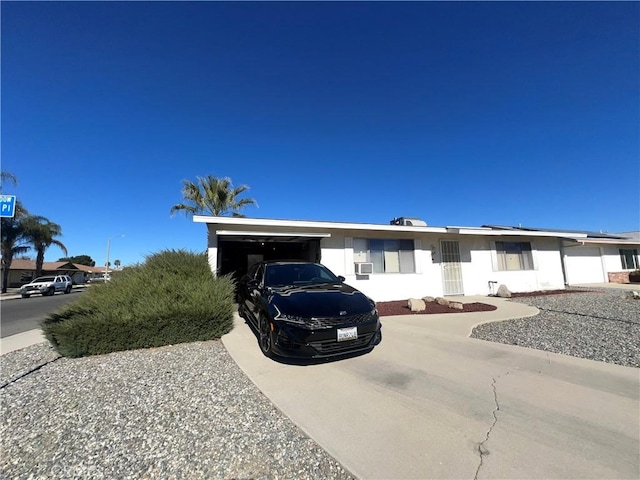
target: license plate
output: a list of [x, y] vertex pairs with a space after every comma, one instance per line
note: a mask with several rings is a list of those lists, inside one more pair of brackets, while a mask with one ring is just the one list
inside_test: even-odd
[[347, 328], [337, 329], [337, 340], [338, 342], [357, 339], [357, 327], [349, 327], [351, 328]]

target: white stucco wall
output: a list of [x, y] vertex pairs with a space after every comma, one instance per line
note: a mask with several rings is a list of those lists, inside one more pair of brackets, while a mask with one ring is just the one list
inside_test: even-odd
[[[553, 238], [541, 238], [537, 239], [519, 238], [514, 241], [531, 241], [534, 270], [522, 271], [498, 271], [495, 257], [494, 245], [490, 238], [465, 236], [453, 237], [449, 236], [442, 239], [459, 241], [460, 248], [464, 295], [487, 295], [491, 293], [489, 285], [490, 280], [496, 282], [494, 292], [500, 284], [504, 284], [513, 292], [560, 289], [565, 287], [558, 241]], [[353, 252], [348, 239], [332, 236], [331, 243], [323, 239], [322, 262], [337, 274], [345, 276], [347, 283], [361, 290], [376, 301], [400, 300], [412, 297], [420, 298], [427, 295], [434, 296], [443, 296], [442, 266], [440, 252], [440, 238], [436, 236], [421, 236], [416, 243], [415, 258], [417, 274], [374, 274], [367, 276], [356, 276], [353, 271]], [[340, 248], [343, 243], [348, 247]], [[324, 248], [330, 244], [332, 248]], [[501, 240], [510, 241], [506, 238]]]
[[334, 274], [338, 275], [347, 276], [348, 274], [345, 262], [346, 254], [345, 250], [344, 237], [331, 235], [331, 237], [321, 239], [320, 243], [321, 249], [321, 263], [329, 268]]
[[210, 225], [207, 225], [207, 255], [209, 264], [211, 269], [216, 275], [218, 271], [217, 257], [218, 259], [218, 238], [215, 232], [214, 226]]
[[531, 242], [534, 269], [519, 271], [499, 271], [497, 265], [494, 240], [489, 237], [481, 237], [461, 236], [457, 238], [446, 238], [460, 241], [464, 290], [464, 295], [487, 295], [491, 293], [489, 281], [496, 282], [493, 294], [500, 284], [504, 284], [510, 291], [515, 292], [560, 289], [564, 288], [564, 280], [558, 242], [552, 238], [530, 238], [522, 237], [511, 239], [507, 237], [498, 238], [497, 241], [510, 241]]
[[[617, 272], [624, 271], [620, 257], [620, 253], [619, 251], [621, 247], [616, 246], [607, 245], [600, 248], [603, 254], [602, 259], [605, 271], [605, 273], [613, 272]], [[633, 250], [633, 247], [622, 247], [623, 248], [627, 248]]]
[[[490, 291], [488, 281], [495, 281], [497, 286], [504, 283], [512, 292], [529, 291], [564, 288], [564, 279], [558, 242], [557, 238], [499, 237], [472, 235], [444, 235], [437, 233], [392, 232], [339, 229], [327, 229], [331, 236], [320, 239], [321, 262], [338, 275], [344, 276], [347, 283], [359, 289], [376, 301], [403, 300], [411, 297], [440, 296], [444, 294], [440, 245], [440, 240], [458, 240], [460, 247], [464, 295], [489, 295]], [[353, 238], [412, 239], [414, 244], [415, 273], [390, 273], [356, 276], [354, 271]], [[534, 269], [529, 271], [498, 271], [497, 266], [494, 241], [531, 241]], [[214, 225], [209, 225], [208, 251], [209, 263], [213, 272], [217, 271], [218, 243]], [[296, 231], [290, 225], [286, 231]], [[610, 261], [615, 263], [615, 255]], [[301, 234], [306, 230], [300, 229]]]
[[321, 244], [322, 257], [321, 262], [336, 274], [344, 276], [348, 284], [360, 290], [375, 301], [386, 301], [407, 299], [411, 297], [420, 298], [427, 295], [442, 296], [442, 284], [439, 266], [432, 263], [429, 240], [423, 237], [414, 242], [414, 260], [417, 273], [396, 273], [374, 274], [366, 276], [356, 276], [354, 267], [353, 250], [353, 238], [396, 238], [392, 235], [358, 232], [348, 232], [344, 235], [333, 233], [330, 238], [322, 239]]

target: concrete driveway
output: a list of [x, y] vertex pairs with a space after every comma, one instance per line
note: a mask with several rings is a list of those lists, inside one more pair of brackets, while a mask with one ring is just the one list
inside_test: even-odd
[[524, 317], [538, 313], [533, 307], [491, 298], [499, 307], [496, 312], [392, 317], [383, 318], [383, 342], [370, 354], [338, 361], [301, 366], [275, 362], [263, 356], [249, 327], [238, 316], [235, 329], [222, 340], [238, 364], [264, 393], [281, 410], [356, 476], [365, 479], [443, 478], [458, 479], [640, 478], [640, 379], [639, 370], [519, 347], [491, 343], [466, 337], [475, 324], [502, 318]]

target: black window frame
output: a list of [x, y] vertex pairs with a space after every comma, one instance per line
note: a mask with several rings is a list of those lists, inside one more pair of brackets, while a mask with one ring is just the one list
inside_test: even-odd
[[[621, 261], [622, 269], [627, 270], [640, 270], [640, 264], [638, 256], [638, 249], [626, 249], [620, 248], [619, 253]], [[633, 265], [631, 266], [628, 265], [628, 257], [632, 260]]]

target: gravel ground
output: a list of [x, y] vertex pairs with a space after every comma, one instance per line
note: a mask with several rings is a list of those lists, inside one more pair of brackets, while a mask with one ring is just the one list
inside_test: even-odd
[[47, 342], [1, 356], [0, 405], [2, 416], [0, 427], [0, 478], [72, 478], [245, 479], [349, 479], [353, 478], [344, 468], [298, 428], [269, 401], [242, 372], [218, 340], [75, 359], [59, 358]]
[[[0, 478], [71, 478], [246, 479], [352, 479], [350, 474], [276, 408], [241, 371], [218, 340], [77, 359], [59, 358], [47, 342], [0, 356]], [[542, 312], [535, 317], [484, 324], [474, 329], [471, 337], [527, 347], [640, 368], [640, 301], [630, 299], [628, 293], [616, 290], [518, 298], [512, 300], [536, 306]]]
[[534, 317], [483, 324], [473, 330], [471, 337], [496, 342], [532, 348], [631, 367], [640, 367], [640, 300], [632, 299], [630, 293], [622, 290], [609, 289], [557, 295], [511, 298], [511, 300], [535, 306], [542, 312]]

